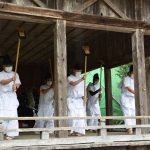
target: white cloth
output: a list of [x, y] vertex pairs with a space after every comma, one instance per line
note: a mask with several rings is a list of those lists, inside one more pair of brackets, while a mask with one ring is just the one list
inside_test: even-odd
[[[134, 91], [134, 79], [131, 77], [128, 76], [123, 79], [122, 89], [121, 102], [121, 106], [124, 116], [134, 116], [136, 115], [135, 110], [135, 99], [134, 94], [128, 91], [127, 88], [128, 87], [132, 88]], [[134, 119], [126, 119], [124, 120], [126, 125], [134, 125], [136, 124], [136, 120]]]
[[[8, 83], [10, 84], [4, 85], [0, 83], [0, 116], [3, 117], [16, 117], [18, 116], [17, 111], [17, 107], [18, 109], [19, 103], [17, 97], [16, 92], [13, 91], [13, 82]], [[11, 120], [7, 121], [2, 121], [3, 123], [4, 128], [8, 129], [12, 129], [13, 128], [18, 129], [18, 121], [16, 120]], [[13, 72], [8, 73], [4, 71], [3, 71], [1, 72], [0, 73], [0, 81], [9, 79], [13, 77], [15, 73]], [[20, 134], [17, 132], [7, 132], [6, 135], [11, 136], [17, 136]], [[21, 84], [18, 73], [16, 76], [16, 81], [15, 83], [20, 85]]]
[[[88, 95], [87, 106], [87, 115], [90, 116], [94, 116], [92, 117], [96, 116], [100, 116], [101, 115], [99, 101], [99, 92], [96, 94], [92, 96], [89, 91], [95, 92], [96, 91], [100, 88], [99, 84], [94, 85], [91, 83], [89, 83], [87, 90]], [[91, 119], [87, 120], [88, 127], [89, 126], [98, 126], [98, 119]]]
[[[46, 93], [44, 93], [40, 92], [40, 97], [39, 101], [38, 116], [41, 117], [52, 117], [54, 114], [54, 91], [52, 88]], [[37, 120], [35, 123], [34, 127], [37, 128], [50, 128], [54, 127], [54, 120]], [[46, 85], [44, 85], [40, 87], [40, 91], [43, 89], [46, 89], [50, 88]]]
[[[72, 81], [74, 82], [80, 79], [80, 77], [75, 77], [77, 76], [70, 75], [68, 78], [68, 83], [69, 81], [68, 88], [68, 96], [67, 100], [68, 104], [68, 116], [77, 117], [82, 117], [86, 116], [85, 108], [84, 103], [82, 98], [84, 95], [84, 81], [81, 81], [78, 85], [74, 86], [73, 86], [69, 83]], [[73, 127], [80, 126], [84, 127], [86, 126], [86, 122], [85, 119], [81, 119], [83, 120], [70, 120], [69, 122], [69, 126]], [[70, 133], [77, 132], [83, 134], [85, 134], [85, 129], [75, 129], [70, 131], [72, 132]]]

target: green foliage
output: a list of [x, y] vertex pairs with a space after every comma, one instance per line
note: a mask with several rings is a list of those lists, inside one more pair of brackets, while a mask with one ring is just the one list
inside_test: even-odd
[[129, 66], [132, 64], [125, 64], [127, 65], [123, 65], [119, 67], [118, 67], [116, 75], [120, 78], [123, 79], [127, 74], [129, 70]]

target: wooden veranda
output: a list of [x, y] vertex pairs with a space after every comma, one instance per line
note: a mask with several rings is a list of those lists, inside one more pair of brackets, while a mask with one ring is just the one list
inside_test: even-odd
[[[84, 56], [82, 50], [82, 45], [89, 45], [91, 50], [91, 54], [88, 58], [88, 70], [92, 70], [100, 67], [99, 61], [104, 61], [105, 75], [106, 101], [107, 116], [112, 116], [112, 102], [111, 79], [111, 68], [131, 62], [133, 62], [135, 78], [136, 106], [137, 116], [147, 116], [146, 118], [142, 117], [135, 128], [137, 128], [136, 135], [131, 136], [125, 135], [126, 136], [124, 140], [129, 139], [124, 143], [112, 143], [115, 141], [111, 140], [109, 144], [105, 144], [107, 139], [112, 139], [113, 137], [109, 137], [105, 134], [108, 127], [104, 125], [105, 126], [96, 127], [102, 131], [102, 135], [95, 137], [81, 137], [78, 139], [69, 138], [67, 130], [62, 127], [67, 127], [67, 119], [58, 119], [57, 126], [59, 131], [57, 135], [60, 139], [52, 139], [51, 145], [49, 139], [44, 140], [44, 139], [32, 141], [27, 140], [1, 141], [0, 145], [5, 147], [7, 143], [12, 147], [22, 146], [32, 150], [31, 146], [40, 145], [56, 149], [60, 149], [61, 145], [65, 144], [63, 148], [79, 148], [85, 148], [87, 143], [87, 148], [93, 147], [118, 146], [149, 145], [148, 122], [149, 110], [146, 89], [145, 60], [150, 54], [150, 43], [150, 25], [149, 21], [145, 19], [143, 12], [144, 8], [148, 10], [147, 5], [150, 6], [149, 0], [136, 0], [131, 2], [131, 6], [136, 6], [134, 10], [131, 9], [132, 13], [129, 15], [125, 14], [109, 0], [102, 0], [104, 4], [110, 8], [113, 13], [113, 16], [106, 16], [94, 9], [98, 4], [93, 9], [93, 14], [89, 14], [81, 12], [99, 1], [93, 0], [82, 1], [82, 5], [74, 8], [70, 8], [71, 6], [70, 2], [56, 0], [55, 7], [49, 7], [45, 3], [38, 0], [31, 1], [26, 1], [29, 4], [26, 6], [20, 3], [25, 1], [16, 1], [18, 5], [2, 1], [0, 4], [0, 32], [1, 56], [6, 53], [8, 53], [15, 60], [17, 38], [16, 29], [23, 28], [27, 34], [27, 38], [22, 41], [22, 46], [20, 56], [19, 73], [24, 86], [28, 87], [33, 86], [39, 86], [39, 79], [43, 78], [41, 72], [45, 74], [48, 72], [48, 60], [52, 58], [55, 84], [56, 115], [60, 117], [63, 116], [67, 116], [67, 77], [74, 62], [79, 61], [84, 62]], [[44, 138], [47, 134], [48, 130], [44, 129], [41, 129]], [[67, 142], [61, 142], [66, 141], [66, 137], [70, 142], [69, 147], [67, 147]], [[120, 135], [114, 140], [119, 141], [119, 138], [124, 136]], [[126, 128], [120, 126], [114, 128]], [[75, 140], [78, 145], [74, 146], [70, 145], [75, 145]], [[42, 7], [35, 7], [34, 3], [38, 6]], [[24, 129], [18, 129], [22, 132]], [[136, 142], [141, 140], [145, 142]], [[133, 141], [133, 143], [129, 143], [129, 141]], [[132, 15], [133, 11], [136, 14]], [[32, 2], [32, 6], [27, 6], [31, 4]], [[31, 75], [27, 76], [29, 72]], [[2, 118], [7, 120], [9, 118]], [[31, 129], [30, 131], [36, 131]], [[93, 145], [90, 144], [92, 141]]]

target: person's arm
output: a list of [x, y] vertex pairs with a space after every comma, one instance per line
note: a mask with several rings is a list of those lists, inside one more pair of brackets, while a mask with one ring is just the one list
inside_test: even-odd
[[2, 85], [6, 85], [10, 83], [11, 82], [16, 80], [16, 77], [12, 77], [12, 78], [4, 80], [1, 80], [0, 82]]
[[130, 78], [126, 77], [124, 80], [124, 86], [130, 93], [134, 94], [134, 91], [131, 85], [131, 81]]
[[83, 76], [82, 78], [76, 81], [72, 81], [68, 82], [73, 86], [76, 86], [77, 85], [84, 80], [85, 77]]
[[15, 86], [13, 83], [13, 91], [15, 91], [16, 92], [19, 88], [21, 84], [21, 83], [18, 73], [16, 73], [16, 75]]
[[135, 94], [134, 90], [130, 87], [126, 87], [128, 91], [132, 93], [133, 94]]
[[44, 94], [48, 92], [52, 87], [51, 86], [45, 89], [40, 89], [40, 92]]
[[99, 89], [95, 91], [94, 92], [90, 90], [89, 92], [91, 96], [93, 96], [100, 92], [102, 90]]
[[13, 84], [13, 91], [16, 92], [19, 88], [21, 84]]

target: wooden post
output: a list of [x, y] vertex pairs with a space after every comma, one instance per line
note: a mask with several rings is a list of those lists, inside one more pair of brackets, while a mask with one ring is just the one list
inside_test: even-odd
[[[111, 75], [111, 69], [105, 68], [104, 72], [105, 74], [105, 92], [106, 106], [106, 116], [112, 116], [113, 115], [112, 106], [112, 90]], [[109, 125], [111, 124], [111, 120], [106, 120], [106, 124]]]
[[[132, 52], [133, 62], [134, 74], [135, 92], [136, 111], [136, 115], [140, 116], [141, 115], [143, 116], [148, 115], [147, 104], [146, 86], [145, 66], [145, 61], [144, 44], [144, 37], [143, 30], [141, 29], [136, 29], [132, 36]], [[138, 120], [138, 123], [146, 124], [148, 123], [148, 119], [141, 119], [141, 121]], [[146, 133], [147, 131], [147, 129], [142, 129], [142, 133]]]
[[45, 140], [48, 139], [49, 139], [49, 132], [42, 132], [40, 133], [41, 135], [41, 139]]
[[137, 135], [141, 135], [141, 128], [136, 128], [135, 131], [136, 136]]
[[[59, 116], [66, 116], [67, 114], [67, 67], [66, 42], [66, 22], [65, 20], [61, 20], [57, 19], [56, 22], [54, 36], [54, 54], [55, 74], [55, 107], [56, 115]], [[65, 120], [60, 120], [62, 121], [57, 121], [56, 125], [59, 127], [64, 127], [67, 125], [67, 121]], [[68, 132], [66, 131], [61, 131], [56, 134], [60, 137], [66, 137], [68, 134]]]
[[98, 136], [107, 136], [107, 129], [105, 128], [106, 124], [105, 120], [106, 121], [105, 119], [102, 119], [100, 123], [101, 126], [103, 127], [105, 127], [100, 130], [98, 130]]
[[[4, 137], [3, 132], [0, 132], [0, 141], [4, 140]], [[1, 121], [0, 124], [0, 130], [4, 129], [3, 128]]]
[[[150, 108], [149, 110], [150, 106], [150, 102], [149, 104], [150, 100], [150, 57], [149, 57], [148, 58], [147, 57], [145, 62], [146, 68], [146, 80], [147, 94], [147, 103], [148, 113], [148, 117], [150, 114]], [[148, 119], [148, 124], [150, 124], [150, 119]], [[150, 128], [149, 131], [150, 133]]]

